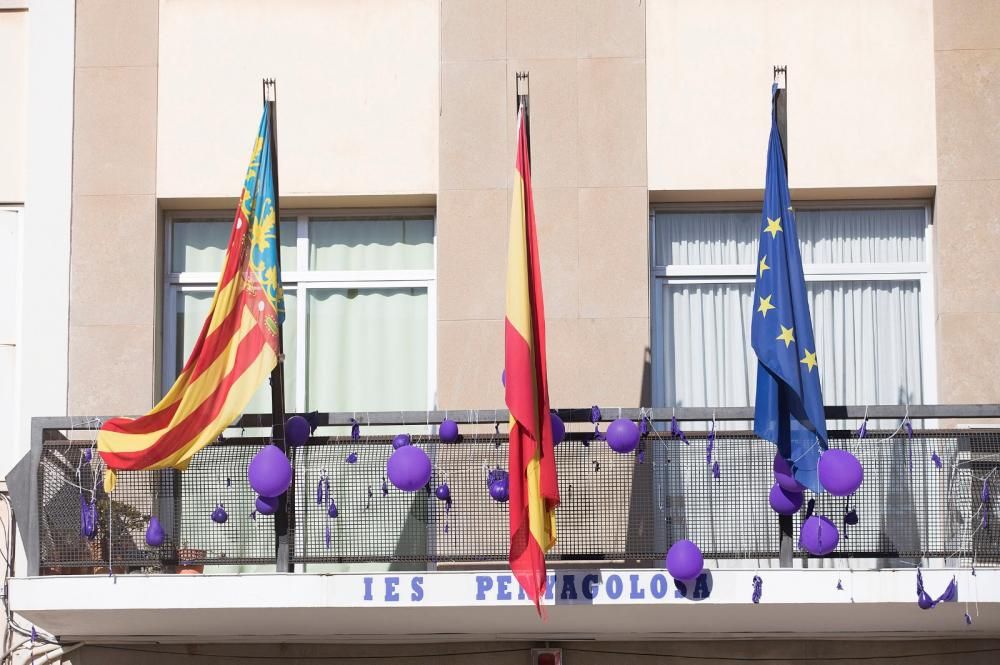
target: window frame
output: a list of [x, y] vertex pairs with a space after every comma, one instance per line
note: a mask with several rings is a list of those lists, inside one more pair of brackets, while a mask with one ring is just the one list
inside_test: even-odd
[[[292, 270], [282, 265], [282, 282], [285, 289], [294, 292], [297, 298], [296, 329], [295, 399], [293, 410], [299, 413], [306, 412], [307, 366], [307, 300], [309, 289], [336, 289], [425, 288], [427, 292], [427, 410], [433, 410], [436, 404], [437, 368], [437, 221], [435, 208], [416, 207], [412, 208], [342, 208], [332, 209], [312, 208], [281, 211], [281, 218], [287, 223], [294, 222], [296, 230], [296, 264]], [[345, 270], [331, 271], [309, 270], [309, 218], [320, 218], [324, 221], [368, 219], [374, 222], [403, 219], [429, 219], [432, 223], [432, 265], [431, 269], [367, 270]], [[204, 291], [213, 292], [220, 272], [172, 272], [173, 226], [176, 220], [207, 220], [232, 217], [229, 210], [168, 210], [163, 215], [163, 281], [162, 286], [163, 306], [160, 310], [164, 320], [160, 328], [162, 342], [160, 391], [162, 396], [169, 389], [180, 369], [175, 362], [177, 336], [177, 295], [185, 291]]]
[[[833, 264], [803, 265], [805, 282], [828, 281], [884, 281], [909, 280], [918, 282], [920, 290], [920, 314], [922, 397], [923, 403], [936, 404], [938, 396], [935, 283], [932, 202], [925, 199], [890, 199], [870, 200], [856, 199], [847, 201], [827, 200], [803, 202], [795, 205], [796, 210], [806, 211], [855, 209], [864, 210], [891, 209], [921, 209], [924, 213], [924, 261], [871, 264]], [[665, 327], [661, 290], [678, 284], [731, 284], [755, 282], [755, 268], [752, 264], [686, 265], [656, 265], [656, 217], [658, 213], [719, 212], [743, 212], [760, 213], [762, 202], [739, 201], [728, 203], [694, 203], [680, 202], [651, 204], [649, 216], [649, 243], [651, 334], [652, 392], [654, 406], [666, 407], [666, 378], [661, 370]]]

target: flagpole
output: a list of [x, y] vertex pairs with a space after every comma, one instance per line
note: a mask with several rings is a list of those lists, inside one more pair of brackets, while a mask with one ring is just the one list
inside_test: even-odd
[[[530, 163], [531, 151], [530, 133], [529, 108], [529, 94], [530, 90], [529, 79], [529, 72], [517, 72], [515, 82], [516, 107], [515, 116], [523, 104], [525, 111], [525, 129], [526, 141], [528, 148], [528, 157]], [[521, 92], [522, 86], [522, 80], [524, 92]]]
[[[272, 79], [263, 79], [264, 99], [269, 111], [269, 129], [271, 136], [270, 160], [274, 183], [274, 197], [273, 206], [275, 221], [275, 242], [277, 246], [277, 271], [280, 279], [281, 275], [280, 200], [276, 111], [276, 81]], [[277, 361], [270, 377], [271, 390], [272, 440], [274, 444], [287, 454], [284, 432], [285, 408], [283, 334], [283, 323], [279, 323], [277, 339]], [[274, 518], [276, 567], [277, 572], [293, 572], [290, 560], [290, 550], [289, 535], [290, 517], [289, 506], [294, 504], [294, 481], [285, 493], [280, 496]]]
[[[786, 179], [788, 172], [787, 136], [787, 66], [774, 66], [773, 73], [775, 84], [780, 74], [784, 86], [778, 89], [774, 101], [779, 137], [784, 158]], [[779, 515], [779, 566], [783, 568], [791, 568], [793, 561], [793, 522], [792, 515]]]

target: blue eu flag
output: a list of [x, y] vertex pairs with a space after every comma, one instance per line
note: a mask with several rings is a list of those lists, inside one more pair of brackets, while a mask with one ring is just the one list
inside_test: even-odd
[[817, 493], [823, 491], [817, 475], [817, 464], [821, 452], [827, 448], [827, 436], [816, 352], [801, 259], [788, 187], [785, 160], [778, 129], [775, 102], [778, 89], [772, 88], [772, 116], [754, 298], [754, 308], [751, 331], [751, 344], [758, 358], [754, 430], [760, 437], [776, 444], [781, 455], [791, 463], [796, 480]]

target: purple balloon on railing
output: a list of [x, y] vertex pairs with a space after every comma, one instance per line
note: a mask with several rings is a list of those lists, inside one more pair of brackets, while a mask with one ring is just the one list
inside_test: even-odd
[[275, 497], [285, 493], [292, 480], [292, 468], [287, 456], [276, 446], [272, 444], [264, 447], [256, 454], [248, 466], [247, 474], [250, 485], [260, 496]]
[[263, 515], [272, 515], [277, 511], [279, 502], [279, 497], [258, 497], [255, 501], [255, 505], [257, 512]]
[[792, 492], [801, 492], [806, 488], [794, 478], [792, 467], [790, 463], [779, 453], [774, 457], [773, 467], [774, 477], [777, 483], [782, 486], [785, 490]]
[[301, 446], [307, 442], [311, 431], [311, 426], [305, 417], [296, 415], [288, 419], [285, 425], [285, 436], [286, 440], [290, 445], [297, 446]]
[[820, 482], [825, 489], [835, 496], [847, 496], [855, 492], [863, 482], [863, 468], [858, 458], [846, 450], [836, 449], [829, 449], [821, 455], [818, 464], [818, 474]]
[[459, 440], [459, 428], [456, 421], [449, 419], [444, 419], [440, 425], [439, 430], [439, 436], [441, 441], [447, 443], [453, 443]]
[[413, 492], [419, 490], [429, 482], [432, 471], [431, 461], [427, 455], [422, 449], [412, 445], [400, 448], [393, 452], [387, 463], [387, 477], [399, 489], [408, 492]]
[[223, 505], [220, 502], [216, 507], [211, 514], [211, 519], [218, 524], [222, 524], [228, 521], [228, 514]]
[[450, 488], [447, 483], [442, 483], [435, 489], [435, 495], [439, 500], [446, 501], [450, 499]]
[[393, 439], [392, 444], [393, 449], [398, 449], [402, 447], [411, 445], [411, 438], [410, 434], [405, 433], [401, 433], [396, 435]]
[[776, 483], [772, 486], [769, 495], [769, 503], [772, 509], [777, 513], [781, 515], [791, 515], [799, 511], [803, 503], [804, 497], [801, 492], [791, 492], [784, 489], [780, 484]]
[[839, 542], [839, 531], [833, 522], [825, 516], [813, 515], [806, 520], [802, 525], [800, 533], [800, 546], [814, 556], [824, 556], [832, 552], [837, 546]]
[[685, 581], [697, 578], [704, 566], [703, 556], [698, 546], [690, 540], [679, 540], [670, 547], [666, 557], [666, 567], [671, 576], [677, 580]]
[[633, 421], [623, 418], [619, 418], [609, 425], [605, 434], [609, 447], [616, 452], [623, 454], [628, 453], [635, 449], [639, 442], [640, 438], [640, 433], [639, 428]]
[[564, 423], [557, 413], [551, 412], [550, 417], [552, 432], [553, 444], [556, 445], [562, 442], [565, 438], [566, 432], [566, 428]]

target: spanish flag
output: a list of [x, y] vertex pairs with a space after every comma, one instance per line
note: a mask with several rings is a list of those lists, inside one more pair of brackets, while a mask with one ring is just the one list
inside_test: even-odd
[[556, 539], [554, 511], [559, 502], [547, 383], [544, 310], [541, 277], [531, 184], [529, 143], [526, 107], [521, 103], [518, 113], [517, 148], [511, 209], [506, 298], [505, 343], [506, 401], [510, 412], [509, 461], [510, 566], [519, 583], [544, 617], [540, 601], [546, 589], [545, 553], [554, 546]]
[[269, 105], [265, 104], [226, 252], [225, 260], [209, 313], [188, 360], [172, 388], [150, 413], [136, 419], [114, 418], [104, 423], [97, 437], [97, 448], [108, 468], [105, 478], [105, 489], [110, 492], [114, 488], [117, 470], [185, 469], [194, 455], [220, 435], [240, 414], [277, 363], [280, 327], [285, 316], [280, 278], [275, 213], [275, 186], [273, 174], [273, 139]]

